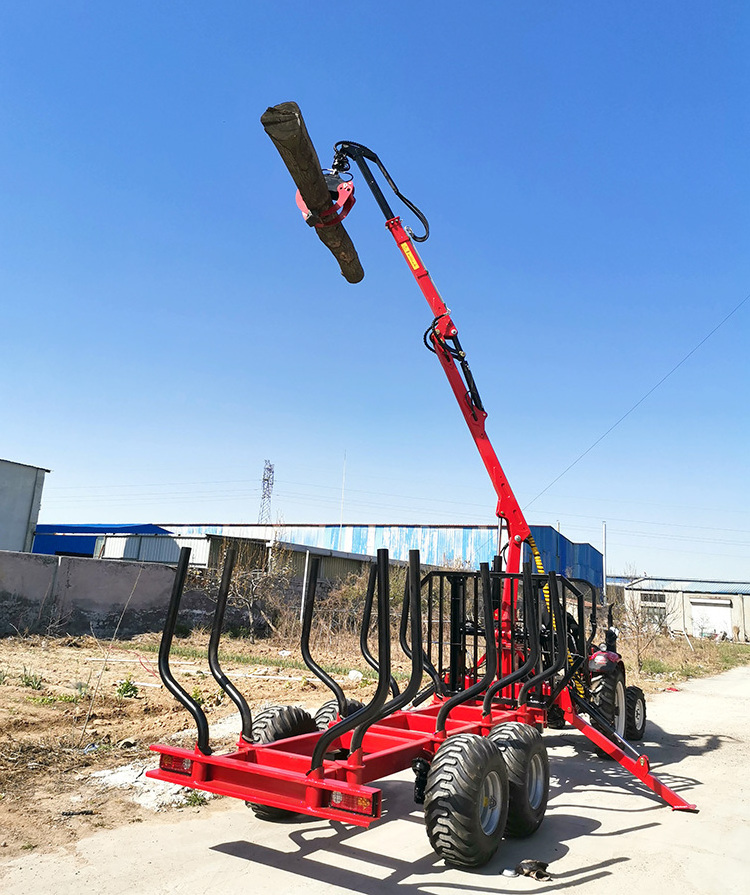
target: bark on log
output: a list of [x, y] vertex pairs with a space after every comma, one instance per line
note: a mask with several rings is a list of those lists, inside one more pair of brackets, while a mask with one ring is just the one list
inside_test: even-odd
[[[276, 147], [299, 190], [305, 204], [309, 210], [319, 215], [330, 208], [333, 204], [323, 175], [318, 157], [308, 133], [298, 105], [292, 101], [269, 107], [261, 117], [261, 123]], [[352, 284], [363, 280], [364, 272], [352, 242], [342, 223], [327, 227], [315, 228], [317, 235], [337, 259], [343, 276]]]

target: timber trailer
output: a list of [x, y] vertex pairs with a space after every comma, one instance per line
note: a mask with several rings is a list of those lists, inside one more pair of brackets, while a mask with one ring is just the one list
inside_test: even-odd
[[[299, 188], [297, 201], [307, 221], [335, 255], [350, 283], [363, 278], [357, 255], [341, 223], [355, 201], [349, 163], [355, 163], [385, 216], [386, 224], [434, 316], [423, 340], [440, 362], [495, 489], [504, 547], [491, 566], [484, 562], [477, 571], [431, 571], [423, 575], [418, 550], [410, 552], [398, 630], [398, 643], [412, 666], [408, 682], [402, 691], [392, 672], [388, 551], [379, 549], [370, 570], [360, 634], [362, 658], [377, 672], [376, 693], [366, 705], [347, 697], [341, 685], [312, 657], [310, 643], [320, 562], [312, 556], [303, 596], [301, 654], [308, 668], [331, 690], [332, 698], [313, 715], [298, 706], [273, 706], [252, 714], [247, 700], [220, 667], [219, 645], [236, 552], [231, 546], [227, 551], [208, 648], [210, 672], [239, 710], [241, 732], [233, 752], [212, 752], [206, 714], [171, 673], [169, 657], [189, 562], [190, 548], [181, 549], [159, 654], [159, 673], [165, 686], [194, 718], [198, 738], [192, 750], [158, 743], [159, 765], [147, 777], [245, 801], [259, 819], [278, 820], [301, 814], [367, 827], [381, 817], [381, 790], [369, 784], [411, 767], [415, 774], [414, 797], [423, 806], [427, 833], [433, 849], [450, 865], [477, 868], [491, 860], [503, 837], [526, 837], [536, 832], [545, 815], [549, 790], [549, 764], [541, 730], [571, 725], [584, 733], [600, 755], [614, 759], [673, 809], [694, 811], [692, 805], [650, 773], [649, 759], [630, 743], [642, 738], [647, 720], [642, 690], [627, 686], [611, 617], [600, 623], [603, 611], [594, 585], [545, 570], [529, 527], [485, 431], [486, 414], [451, 317], [413, 245], [430, 233], [424, 215], [402, 195], [376, 154], [358, 143], [337, 142], [332, 166], [324, 175], [296, 103], [270, 107], [261, 119]], [[393, 212], [369, 165], [375, 164], [390, 187], [423, 224], [425, 233], [416, 237]], [[522, 562], [525, 543], [533, 561]]]

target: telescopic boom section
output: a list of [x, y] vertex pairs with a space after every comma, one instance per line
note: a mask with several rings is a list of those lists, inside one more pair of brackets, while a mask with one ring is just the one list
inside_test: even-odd
[[[485, 429], [486, 414], [449, 310], [444, 303], [414, 245], [414, 240], [425, 241], [429, 232], [427, 221], [419, 209], [403, 196], [376, 153], [365, 146], [349, 141], [341, 141], [334, 146], [335, 155], [332, 170], [337, 171], [348, 171], [349, 159], [355, 162], [386, 219], [386, 226], [393, 236], [416, 282], [428, 303], [434, 318], [426, 338], [426, 344], [436, 353], [489, 475], [498, 499], [496, 515], [507, 523], [509, 543], [506, 559], [506, 572], [517, 573], [520, 569], [522, 545], [531, 535], [529, 527], [491, 443]], [[368, 162], [375, 164], [395, 194], [418, 218], [425, 228], [425, 235], [416, 237], [404, 228], [399, 217], [395, 215], [374, 176]]]
[[394, 217], [386, 222], [434, 316], [434, 321], [428, 336], [444, 371], [497, 494], [497, 516], [507, 522], [510, 541], [506, 563], [506, 572], [517, 573], [520, 567], [521, 545], [532, 534], [485, 429], [486, 412], [483, 407], [463, 351], [458, 340], [458, 333], [450, 314], [421, 259], [410, 237], [402, 225], [400, 218]]
[[[440, 361], [497, 494], [497, 516], [507, 523], [509, 542], [505, 563], [506, 571], [513, 573], [519, 572], [523, 542], [530, 540], [530, 529], [485, 430], [485, 412], [449, 311], [442, 300], [414, 246], [413, 240], [424, 241], [429, 231], [426, 218], [399, 190], [377, 155], [367, 147], [351, 141], [342, 141], [335, 145], [331, 175], [338, 177], [349, 169], [349, 159], [356, 164], [386, 219], [386, 223], [435, 317], [426, 338]], [[335, 255], [346, 279], [353, 283], [362, 279], [363, 273], [351, 241], [333, 210], [332, 197], [297, 103], [287, 102], [268, 108], [261, 118], [266, 133], [270, 136], [299, 189], [299, 194], [308, 211], [306, 221], [314, 224], [319, 236]], [[400, 218], [395, 215], [368, 163], [376, 165], [394, 193], [417, 217], [425, 227], [425, 236], [415, 237], [402, 226]]]

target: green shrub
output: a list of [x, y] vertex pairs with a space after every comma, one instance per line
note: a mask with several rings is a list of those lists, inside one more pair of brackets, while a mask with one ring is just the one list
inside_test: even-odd
[[129, 673], [126, 678], [117, 685], [116, 694], [119, 699], [130, 698], [136, 698], [138, 694], [138, 687], [132, 680]]

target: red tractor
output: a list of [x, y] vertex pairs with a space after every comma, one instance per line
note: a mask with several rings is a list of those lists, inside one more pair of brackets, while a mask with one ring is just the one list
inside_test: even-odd
[[[313, 557], [305, 587], [301, 648], [305, 664], [330, 689], [333, 698], [314, 715], [295, 706], [271, 707], [253, 716], [245, 699], [219, 666], [219, 643], [235, 555], [228, 550], [208, 651], [210, 672], [239, 709], [242, 729], [236, 748], [227, 755], [211, 752], [206, 714], [170, 672], [169, 655], [189, 561], [187, 547], [181, 553], [159, 654], [160, 678], [195, 719], [198, 736], [193, 750], [164, 745], [151, 746], [160, 756], [159, 769], [147, 772], [150, 777], [246, 801], [258, 817], [271, 820], [301, 813], [367, 827], [381, 816], [381, 791], [369, 784], [410, 767], [415, 772], [415, 800], [423, 804], [428, 837], [435, 851], [450, 865], [478, 868], [491, 859], [504, 836], [524, 837], [536, 832], [545, 814], [549, 789], [549, 764], [541, 730], [571, 725], [584, 732], [599, 753], [617, 761], [674, 809], [696, 809], [650, 774], [648, 758], [628, 742], [642, 738], [647, 720], [642, 690], [627, 686], [611, 617], [602, 631], [599, 595], [593, 585], [545, 570], [528, 525], [485, 431], [486, 414], [451, 317], [413, 245], [429, 235], [425, 216], [401, 195], [376, 153], [355, 142], [336, 143], [332, 166], [324, 175], [295, 103], [270, 108], [261, 119], [301, 190], [297, 201], [306, 219], [338, 258], [345, 276], [354, 283], [362, 278], [359, 262], [341, 223], [355, 201], [349, 162], [355, 162], [385, 216], [386, 224], [434, 315], [424, 342], [439, 360], [494, 486], [504, 545], [492, 566], [481, 564], [478, 571], [421, 571], [419, 552], [411, 550], [400, 618], [399, 643], [412, 665], [409, 681], [401, 691], [391, 671], [389, 556], [380, 549], [369, 578], [360, 637], [363, 658], [378, 674], [377, 692], [367, 706], [347, 698], [340, 685], [316, 662], [309, 649], [319, 564]], [[393, 212], [369, 165], [375, 164], [391, 188], [424, 225], [424, 235], [416, 237]], [[532, 558], [522, 565], [524, 544]], [[372, 636], [377, 640], [376, 655], [369, 649]]]

